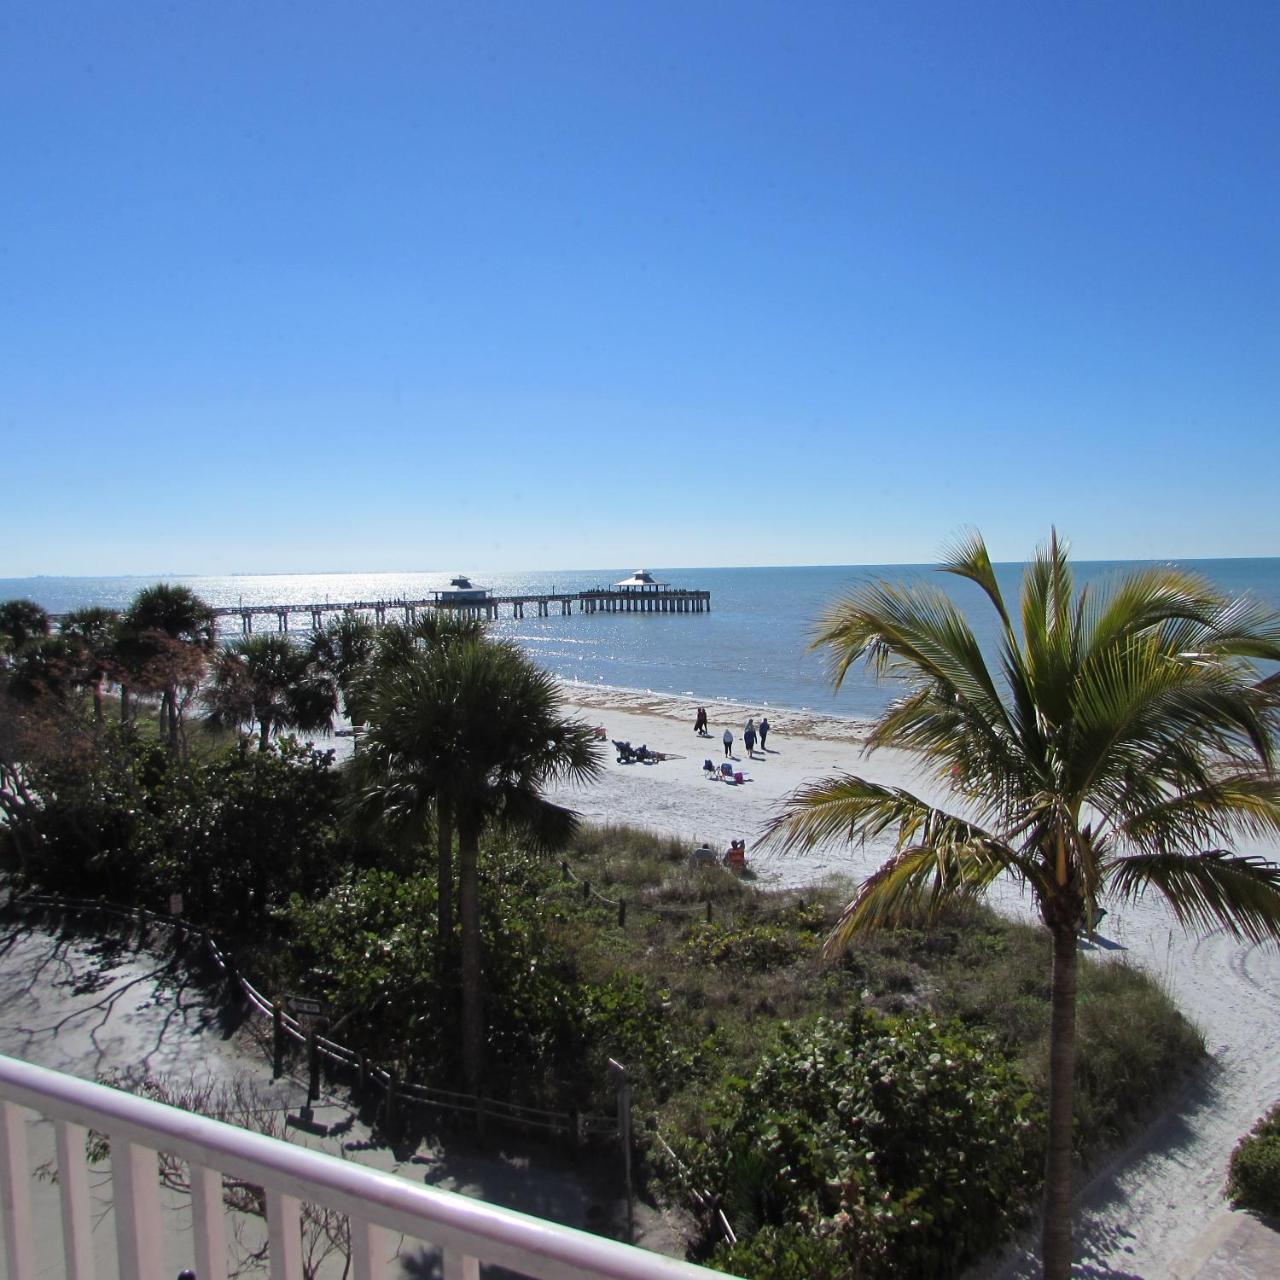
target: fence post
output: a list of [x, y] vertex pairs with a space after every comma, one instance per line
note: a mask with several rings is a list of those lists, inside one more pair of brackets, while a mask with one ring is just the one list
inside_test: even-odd
[[283, 1067], [285, 1048], [284, 1010], [281, 1002], [278, 998], [273, 1004], [272, 1016], [273, 1020], [273, 1079], [279, 1079], [283, 1072]]
[[226, 982], [226, 995], [230, 1001], [237, 1001], [242, 994], [238, 970], [236, 966], [234, 954], [230, 951], [224, 951], [222, 957], [225, 968]]
[[584, 880], [582, 884], [582, 897], [585, 903], [589, 898], [591, 889], [589, 881]]
[[309, 1029], [307, 1037], [308, 1067], [308, 1091], [307, 1104], [302, 1113], [305, 1121], [310, 1124], [314, 1119], [313, 1103], [318, 1100], [320, 1092], [320, 1063], [317, 1032], [314, 1026]]
[[713, 908], [712, 901], [708, 900], [706, 903], [705, 919], [707, 924], [712, 924]]
[[625, 927], [626, 923], [627, 904], [625, 899], [619, 901], [618, 908], [618, 917], [617, 922], [619, 927]]
[[388, 1071], [388, 1077], [384, 1115], [384, 1123], [389, 1133], [393, 1130], [396, 1119], [396, 1099], [397, 1079], [395, 1071]]

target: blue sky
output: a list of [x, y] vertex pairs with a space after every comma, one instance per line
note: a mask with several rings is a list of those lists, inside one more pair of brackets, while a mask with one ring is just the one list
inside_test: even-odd
[[11, 0], [0, 14], [0, 574], [573, 567], [615, 563], [716, 564], [923, 562], [962, 524], [980, 526], [998, 558], [1022, 559], [1056, 522], [1082, 558], [1280, 554], [1275, 428], [1280, 389], [1280, 7], [1272, 3], [554, 3], [169, 3]]

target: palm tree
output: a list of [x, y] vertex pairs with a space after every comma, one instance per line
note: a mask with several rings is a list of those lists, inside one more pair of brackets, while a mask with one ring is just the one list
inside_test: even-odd
[[102, 684], [113, 669], [120, 616], [118, 611], [99, 606], [87, 606], [63, 615], [59, 625], [60, 634], [72, 643], [76, 656], [77, 683], [91, 688], [96, 723], [102, 722]]
[[479, 1093], [483, 1083], [484, 1004], [479, 902], [479, 842], [484, 831], [495, 824], [518, 828], [542, 845], [554, 845], [570, 833], [575, 815], [543, 799], [542, 789], [558, 780], [588, 781], [602, 769], [596, 745], [586, 725], [562, 718], [560, 696], [554, 680], [512, 645], [477, 636], [418, 649], [380, 675], [371, 694], [368, 725], [355, 768], [364, 802], [403, 824], [423, 824], [432, 801], [456, 821], [459, 853], [463, 1057], [468, 1087]]
[[[375, 689], [392, 671], [405, 668], [424, 652], [438, 652], [458, 643], [483, 639], [487, 632], [481, 620], [442, 610], [429, 610], [410, 625], [392, 623], [377, 631], [371, 655], [349, 678], [349, 705], [355, 708], [363, 723], [367, 721], [369, 704]], [[437, 839], [437, 887], [438, 936], [442, 952], [453, 929], [453, 871], [454, 815], [447, 795], [436, 791], [429, 807], [434, 810]], [[395, 824], [405, 833], [420, 833], [425, 829], [426, 813], [407, 819], [405, 814], [396, 815]]]
[[259, 751], [266, 751], [273, 733], [285, 730], [304, 732], [330, 732], [337, 707], [337, 691], [334, 679], [318, 668], [309, 650], [293, 643], [286, 635], [275, 633], [246, 636], [225, 646], [215, 661], [212, 682], [203, 694], [210, 728], [223, 728], [256, 723], [259, 728]]
[[358, 694], [359, 680], [376, 647], [378, 633], [376, 626], [366, 618], [355, 612], [344, 612], [328, 620], [325, 626], [311, 635], [310, 652], [313, 663], [333, 679], [341, 695], [343, 712], [353, 725], [363, 723], [364, 715]]
[[119, 651], [123, 665], [139, 684], [161, 690], [161, 724], [167, 731], [171, 750], [178, 751], [180, 743], [182, 705], [179, 694], [180, 686], [194, 689], [203, 673], [206, 661], [216, 644], [215, 617], [212, 607], [185, 586], [161, 583], [140, 590], [121, 618]]
[[1029, 888], [1053, 941], [1050, 1090], [1042, 1243], [1044, 1276], [1059, 1280], [1071, 1270], [1071, 1136], [1078, 934], [1105, 892], [1127, 902], [1149, 891], [1162, 895], [1185, 928], [1217, 927], [1249, 940], [1280, 937], [1280, 866], [1232, 850], [1233, 841], [1280, 831], [1280, 784], [1273, 773], [1277, 701], [1258, 681], [1252, 659], [1280, 659], [1280, 619], [1247, 600], [1228, 599], [1201, 578], [1171, 567], [1146, 568], [1094, 593], [1075, 589], [1065, 549], [1054, 535], [1024, 572], [1018, 627], [1005, 606], [984, 542], [976, 533], [963, 537], [939, 568], [978, 584], [998, 616], [998, 667], [993, 671], [959, 608], [940, 589], [875, 582], [828, 608], [814, 643], [830, 651], [837, 688], [853, 663], [865, 658], [876, 675], [904, 680], [906, 692], [873, 724], [866, 750], [892, 745], [911, 754], [954, 792], [956, 812], [935, 806], [908, 791], [841, 774], [795, 791], [769, 828], [769, 839], [788, 850], [829, 838], [868, 839], [896, 827], [896, 851], [850, 901], [826, 945], [838, 951], [857, 933], [981, 893], [1005, 873]]
[[11, 599], [0, 604], [0, 659], [18, 652], [31, 641], [48, 635], [50, 631], [50, 618], [46, 610], [34, 602], [23, 599]]

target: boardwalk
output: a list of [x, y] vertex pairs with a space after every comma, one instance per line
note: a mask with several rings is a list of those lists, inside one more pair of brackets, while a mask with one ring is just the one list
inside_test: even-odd
[[379, 626], [396, 619], [412, 625], [419, 611], [440, 609], [496, 620], [507, 609], [512, 617], [570, 615], [576, 610], [584, 614], [609, 613], [701, 613], [710, 611], [710, 592], [661, 586], [655, 589], [603, 587], [575, 593], [488, 595], [481, 598], [449, 598], [456, 593], [438, 592], [429, 597], [415, 600], [400, 599], [339, 602], [222, 606], [213, 611], [218, 618], [239, 618], [244, 635], [253, 632], [255, 618], [274, 619], [277, 631], [287, 632], [292, 615], [308, 617], [312, 629], [321, 629], [326, 614], [357, 613], [370, 616]]

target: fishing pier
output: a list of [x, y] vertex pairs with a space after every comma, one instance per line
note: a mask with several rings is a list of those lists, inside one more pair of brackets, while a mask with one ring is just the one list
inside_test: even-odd
[[494, 621], [507, 609], [512, 618], [563, 616], [603, 613], [709, 613], [711, 592], [675, 588], [640, 571], [624, 582], [577, 592], [526, 593], [497, 596], [482, 588], [437, 591], [422, 599], [359, 600], [344, 602], [244, 605], [217, 607], [213, 611], [217, 618], [239, 618], [243, 634], [252, 634], [256, 619], [274, 620], [276, 631], [287, 632], [295, 615], [307, 618], [314, 631], [323, 627], [325, 615], [346, 613], [367, 615], [379, 626], [396, 619], [412, 626], [420, 611], [442, 610]]

